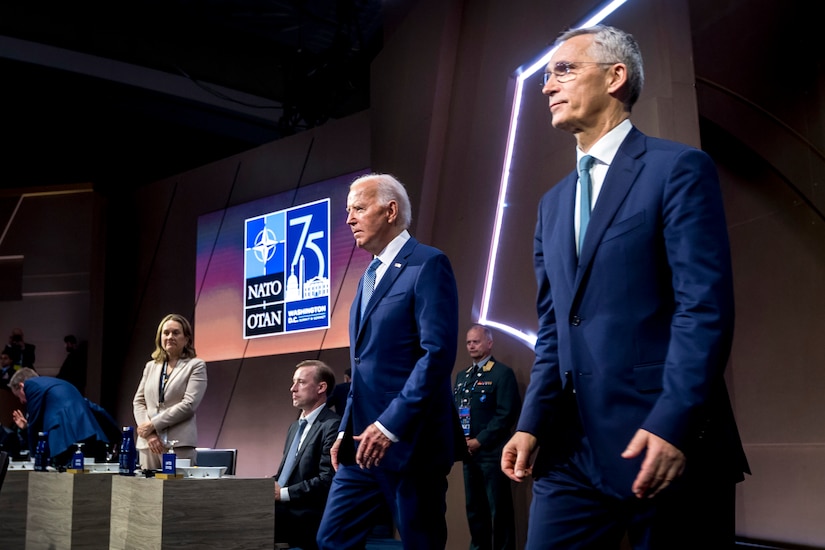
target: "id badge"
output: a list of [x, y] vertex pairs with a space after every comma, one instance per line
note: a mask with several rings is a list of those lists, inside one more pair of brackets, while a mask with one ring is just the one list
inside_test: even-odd
[[470, 408], [466, 406], [461, 406], [463, 407], [459, 407], [459, 415], [461, 426], [463, 430], [465, 437], [469, 437], [470, 433]]

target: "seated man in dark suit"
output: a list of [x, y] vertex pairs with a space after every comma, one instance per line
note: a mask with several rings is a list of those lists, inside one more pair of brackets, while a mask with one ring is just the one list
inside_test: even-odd
[[284, 455], [275, 478], [274, 490], [275, 506], [275, 543], [287, 542], [290, 547], [299, 547], [304, 550], [317, 549], [315, 538], [326, 502], [334, 471], [331, 463], [330, 450], [337, 436], [341, 417], [326, 406], [328, 397], [335, 385], [334, 373], [329, 366], [319, 360], [306, 360], [297, 365], [290, 390], [293, 406], [301, 411], [300, 417], [290, 426], [284, 448]]

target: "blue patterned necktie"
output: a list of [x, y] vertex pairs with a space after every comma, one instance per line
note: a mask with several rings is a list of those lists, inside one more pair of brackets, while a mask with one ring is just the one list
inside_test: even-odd
[[280, 475], [278, 479], [278, 483], [281, 487], [285, 487], [292, 472], [295, 466], [300, 441], [304, 430], [307, 424], [307, 419], [299, 419], [299, 427], [287, 453], [288, 453]]
[[591, 204], [592, 182], [590, 173], [590, 169], [596, 160], [593, 156], [585, 155], [579, 160], [580, 190], [580, 202], [579, 206], [580, 216], [580, 223], [578, 245], [578, 250], [580, 255], [582, 249], [587, 228], [590, 220], [591, 208]]
[[363, 280], [361, 303], [361, 315], [363, 316], [365, 310], [373, 293], [376, 279], [376, 270], [381, 264], [380, 259], [374, 258], [366, 270]]

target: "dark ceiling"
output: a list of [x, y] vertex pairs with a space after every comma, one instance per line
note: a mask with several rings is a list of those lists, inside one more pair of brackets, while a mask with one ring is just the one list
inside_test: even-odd
[[[171, 176], [368, 108], [370, 65], [383, 43], [418, 0], [143, 0], [136, 2], [97, 0], [70, 3], [52, 0], [3, 0], [0, 4], [0, 126], [4, 145], [0, 149], [0, 190], [90, 182], [104, 194]], [[749, 94], [774, 88], [760, 86], [765, 66], [790, 65], [796, 77], [820, 74], [805, 69], [808, 57], [795, 52], [815, 51], [816, 33], [777, 34], [802, 9], [795, 3], [761, 0], [757, 11], [752, 0], [689, 0], [696, 52], [697, 78], [726, 81], [730, 88]], [[728, 36], [736, 35], [737, 48], [729, 48]], [[760, 104], [777, 105], [775, 98], [764, 97]], [[730, 84], [745, 77], [742, 86]]]
[[369, 107], [369, 66], [382, 47], [385, 14], [380, 0], [149, 0], [138, 2], [89, 1], [72, 3], [36, 0], [0, 2], [0, 114], [5, 144], [0, 155], [1, 188], [10, 188], [90, 182], [103, 192], [151, 182], [365, 109]]

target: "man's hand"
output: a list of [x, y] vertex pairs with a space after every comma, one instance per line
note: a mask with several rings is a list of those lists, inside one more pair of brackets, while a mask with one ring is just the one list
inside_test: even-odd
[[645, 430], [640, 429], [636, 433], [624, 452], [621, 456], [627, 459], [638, 457], [646, 448], [646, 453], [640, 470], [632, 486], [632, 491], [637, 498], [652, 498], [661, 491], [668, 487], [673, 480], [682, 475], [685, 467], [686, 459], [682, 451], [667, 441]]
[[280, 493], [281, 487], [276, 480], [274, 483], [274, 500], [277, 502], [281, 500]]
[[469, 454], [472, 455], [480, 450], [481, 446], [480, 442], [475, 438], [466, 438], [467, 449]]
[[330, 449], [331, 465], [332, 463], [333, 468], [337, 473], [339, 465], [338, 458], [338, 454], [341, 443], [341, 439], [339, 437], [333, 444]]
[[28, 425], [27, 419], [20, 410], [14, 410], [12, 414], [13, 420], [17, 426], [21, 429], [26, 429]]
[[362, 468], [370, 468], [378, 465], [385, 454], [387, 449], [392, 444], [391, 440], [380, 431], [374, 424], [370, 424], [360, 436], [354, 436], [354, 440], [359, 443], [355, 458], [358, 465]]
[[536, 448], [537, 444], [537, 438], [531, 434], [526, 432], [516, 432], [504, 447], [502, 451], [501, 464], [502, 472], [514, 481], [521, 482], [525, 478], [532, 475], [532, 455]]

